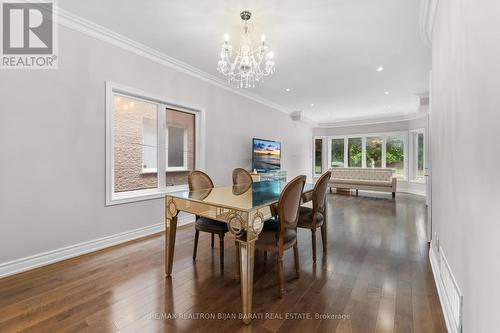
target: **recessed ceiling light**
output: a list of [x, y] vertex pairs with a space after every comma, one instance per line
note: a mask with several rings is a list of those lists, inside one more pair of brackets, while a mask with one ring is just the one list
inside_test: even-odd
[[391, 92], [388, 91], [385, 91], [384, 94], [387, 95]]
[[380, 66], [380, 67], [377, 68], [377, 71], [380, 72], [384, 70], [384, 68]]
[[310, 106], [313, 107], [314, 107], [314, 103], [311, 103]]
[[290, 88], [286, 88], [285, 90], [286, 92], [290, 92], [291, 89]]

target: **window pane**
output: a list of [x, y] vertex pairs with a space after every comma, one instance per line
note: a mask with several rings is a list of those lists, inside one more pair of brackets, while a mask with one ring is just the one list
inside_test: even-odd
[[386, 164], [387, 168], [391, 168], [395, 169], [397, 177], [404, 177], [404, 136], [388, 136], [386, 146]]
[[348, 141], [348, 159], [349, 167], [361, 167], [362, 165], [362, 138], [349, 138]]
[[114, 182], [115, 192], [119, 192], [152, 188], [157, 188], [157, 104], [151, 103], [116, 94], [114, 97], [113, 132], [114, 156]]
[[315, 158], [314, 163], [314, 170], [315, 174], [322, 174], [322, 139], [315, 139], [315, 150], [314, 154]]
[[195, 164], [195, 115], [191, 113], [170, 109], [166, 109], [166, 114], [166, 186], [183, 185], [187, 184], [188, 175], [190, 171], [194, 170]]
[[167, 168], [176, 167], [184, 167], [184, 153], [185, 149], [184, 144], [185, 129], [177, 127], [169, 126], [168, 129], [168, 148], [167, 146], [168, 154], [168, 160], [167, 158], [168, 163]]
[[381, 137], [366, 137], [366, 168], [380, 168], [382, 165], [382, 143], [383, 141]]
[[331, 167], [344, 167], [344, 140], [345, 139], [342, 138], [338, 139], [332, 139], [331, 144]]
[[424, 134], [422, 133], [418, 133], [417, 140], [417, 177], [420, 178], [424, 177]]
[[157, 121], [149, 118], [143, 118], [143, 129], [142, 134], [143, 146], [142, 155], [143, 171], [148, 170], [156, 172], [157, 166]]

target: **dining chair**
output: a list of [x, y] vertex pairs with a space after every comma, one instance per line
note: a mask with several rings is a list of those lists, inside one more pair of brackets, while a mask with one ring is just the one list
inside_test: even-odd
[[297, 226], [300, 228], [310, 229], [312, 236], [312, 244], [313, 262], [316, 263], [316, 232], [317, 228], [321, 228], [321, 232], [323, 251], [326, 251], [327, 236], [326, 233], [326, 198], [328, 185], [331, 175], [331, 171], [327, 171], [320, 177], [316, 183], [312, 193], [312, 200], [313, 206], [312, 208], [303, 206], [300, 207]]
[[235, 168], [233, 171], [232, 175], [233, 185], [249, 184], [253, 184], [253, 180], [251, 175], [247, 170], [240, 168]]
[[[196, 260], [197, 249], [198, 245], [199, 233], [200, 231], [210, 233], [211, 235], [211, 247], [214, 248], [214, 235], [218, 233], [220, 242], [220, 268], [222, 273], [224, 270], [224, 237], [226, 232], [228, 232], [228, 228], [226, 223], [221, 222], [204, 217], [196, 216], [195, 227], [195, 235], [193, 255], [193, 260]], [[214, 187], [213, 182], [207, 174], [198, 170], [190, 172], [188, 179], [189, 191], [212, 189]]]
[[255, 248], [258, 250], [277, 252], [277, 274], [279, 290], [279, 296], [283, 297], [285, 291], [284, 286], [283, 255], [285, 250], [293, 247], [294, 253], [295, 270], [298, 278], [299, 276], [299, 260], [297, 242], [297, 223], [299, 215], [299, 210], [302, 194], [306, 179], [306, 176], [297, 176], [285, 186], [279, 198], [277, 207], [278, 217], [265, 222], [263, 229], [255, 243]]

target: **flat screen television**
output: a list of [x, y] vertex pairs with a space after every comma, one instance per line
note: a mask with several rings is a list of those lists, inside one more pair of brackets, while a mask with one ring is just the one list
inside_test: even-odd
[[252, 147], [253, 151], [252, 160], [252, 168], [260, 172], [266, 172], [271, 171], [280, 170], [281, 164], [281, 142], [253, 138]]

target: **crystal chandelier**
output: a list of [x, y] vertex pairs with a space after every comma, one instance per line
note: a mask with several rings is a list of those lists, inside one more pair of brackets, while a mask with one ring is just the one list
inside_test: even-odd
[[252, 50], [251, 43], [249, 34], [248, 21], [251, 17], [251, 11], [244, 11], [239, 15], [244, 22], [244, 29], [241, 37], [239, 49], [236, 52], [234, 59], [232, 59], [233, 48], [229, 43], [229, 34], [224, 34], [224, 42], [221, 49], [220, 58], [218, 62], [218, 71], [228, 78], [228, 82], [234, 82], [238, 88], [250, 88], [255, 87], [255, 82], [263, 81], [263, 77], [273, 74], [275, 70], [274, 56], [273, 52], [269, 50], [265, 42], [265, 35], [262, 35], [261, 44], [256, 48]]

